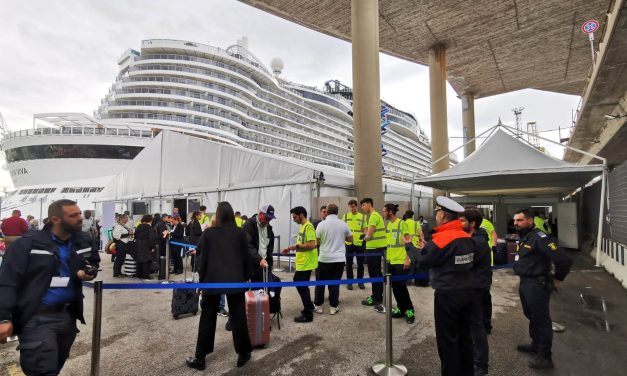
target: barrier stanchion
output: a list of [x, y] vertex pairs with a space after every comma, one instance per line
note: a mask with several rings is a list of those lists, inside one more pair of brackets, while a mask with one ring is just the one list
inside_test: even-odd
[[385, 287], [385, 297], [384, 295], [386, 314], [386, 356], [385, 361], [376, 363], [371, 367], [374, 373], [380, 376], [403, 376], [407, 374], [407, 368], [403, 365], [393, 363], [392, 327], [392, 290], [391, 286], [392, 280], [392, 276], [387, 266], [387, 260], [384, 252], [384, 263], [385, 275], [384, 279]]
[[280, 254], [281, 250], [281, 246], [280, 235], [275, 236], [275, 237], [277, 240], [277, 248], [279, 252], [278, 261], [278, 267], [277, 269], [273, 269], [273, 272], [281, 272], [285, 271], [281, 268], [281, 256]]
[[170, 280], [170, 266], [171, 260], [170, 255], [171, 257], [170, 242], [170, 236], [168, 233], [166, 240], [166, 252], [165, 259], [166, 257], [165, 264], [165, 280], [168, 281]]
[[103, 281], [97, 281], [93, 283], [94, 296], [94, 300], [92, 332], [91, 361], [91, 367], [90, 376], [99, 376], [100, 354], [101, 333], [102, 315], [102, 307], [103, 285]]

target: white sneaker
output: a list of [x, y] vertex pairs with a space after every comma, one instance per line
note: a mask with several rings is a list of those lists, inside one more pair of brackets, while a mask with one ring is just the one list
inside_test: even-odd
[[339, 312], [339, 307], [330, 307], [330, 314], [333, 315], [334, 315]]
[[315, 306], [314, 304], [314, 312], [318, 314], [323, 314], [323, 307], [321, 306]]

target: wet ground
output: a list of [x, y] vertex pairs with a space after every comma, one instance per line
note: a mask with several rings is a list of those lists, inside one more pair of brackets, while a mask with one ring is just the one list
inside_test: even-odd
[[[269, 347], [253, 352], [252, 361], [242, 368], [235, 368], [236, 359], [230, 333], [224, 330], [225, 318], [218, 317], [215, 352], [207, 357], [207, 369], [203, 372], [187, 369], [184, 358], [193, 354], [199, 315], [173, 320], [170, 314], [171, 290], [107, 290], [104, 294], [100, 375], [371, 375], [370, 366], [384, 357], [384, 316], [360, 305], [360, 300], [368, 295], [369, 290], [348, 290], [342, 285], [340, 296], [340, 313], [331, 317], [325, 304], [325, 314], [316, 315], [313, 323], [297, 324], [292, 321], [301, 308], [300, 300], [294, 288], [283, 288], [283, 316], [281, 331], [274, 324]], [[627, 292], [605, 271], [594, 268], [592, 258], [576, 253], [574, 270], [552, 301], [552, 319], [566, 327], [565, 331], [554, 335], [554, 362], [557, 366], [553, 371], [537, 372], [527, 367], [528, 356], [517, 352], [514, 346], [528, 341], [527, 322], [522, 313], [517, 293], [517, 279], [510, 270], [495, 271], [492, 293], [494, 309], [494, 329], [490, 339], [490, 375], [625, 375], [627, 367], [627, 320]], [[394, 354], [397, 361], [407, 366], [410, 375], [439, 375], [439, 366], [433, 320], [433, 289], [411, 286], [410, 292], [417, 314], [416, 324], [408, 325], [402, 320], [394, 320]], [[88, 375], [91, 355], [91, 322], [93, 295], [91, 289], [84, 289], [88, 326], [79, 325], [80, 332], [62, 375]], [[0, 375], [21, 375], [15, 344], [0, 345]], [[111, 265], [107, 261], [101, 274], [106, 282], [122, 282], [111, 277]], [[607, 317], [601, 309], [600, 297], [606, 301]], [[580, 294], [585, 294], [589, 307], [582, 305]], [[284, 280], [291, 279], [289, 273], [276, 273]], [[605, 319], [609, 322], [610, 333], [606, 331]], [[125, 278], [123, 282], [137, 282]]]

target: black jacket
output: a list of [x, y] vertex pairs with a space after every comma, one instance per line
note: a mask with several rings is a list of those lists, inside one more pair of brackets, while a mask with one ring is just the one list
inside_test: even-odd
[[474, 288], [483, 290], [491, 288], [493, 274], [491, 267], [492, 262], [491, 255], [491, 248], [488, 244], [488, 240], [489, 238], [487, 233], [483, 228], [479, 228], [472, 236], [472, 240], [475, 242], [476, 250], [472, 271], [474, 276]]
[[[50, 225], [46, 225], [42, 230], [31, 231], [23, 236], [10, 246], [4, 256], [0, 271], [0, 320], [11, 320], [13, 324], [13, 332], [17, 335], [32, 316], [40, 307], [43, 299], [58, 268], [59, 258], [59, 250], [51, 236]], [[76, 300], [70, 305], [69, 312], [84, 324], [83, 309], [82, 281], [76, 275], [78, 271], [85, 268], [87, 262], [94, 266], [98, 265], [100, 261], [98, 250], [88, 233], [78, 232], [71, 237], [72, 249], [70, 255], [69, 265], [71, 278], [70, 283], [75, 290]]]
[[151, 252], [154, 247], [155, 243], [155, 233], [151, 225], [147, 223], [141, 223], [135, 230], [134, 236], [135, 242], [135, 254], [134, 258], [136, 262], [142, 263], [152, 260]]
[[460, 220], [453, 220], [435, 228], [432, 240], [421, 249], [415, 248], [412, 243], [407, 243], [405, 247], [412, 262], [417, 263], [419, 268], [429, 268], [431, 285], [435, 289], [466, 289], [473, 288], [473, 275], [472, 270], [476, 248], [475, 244], [470, 235], [463, 231]]
[[557, 242], [551, 237], [538, 229], [534, 227], [530, 231], [519, 233], [520, 237], [518, 244], [516, 260], [513, 267], [515, 274], [524, 277], [534, 277], [549, 276], [551, 269], [551, 261], [555, 266], [555, 279], [562, 281], [570, 271], [572, 260], [562, 249], [558, 247]]
[[[251, 264], [247, 238], [243, 230], [234, 226], [211, 227], [204, 231], [199, 242], [197, 252], [198, 257], [197, 266], [201, 283], [242, 283], [247, 281], [249, 277]], [[208, 289], [203, 292], [212, 295], [244, 291], [245, 289]]]
[[188, 240], [190, 244], [198, 244], [199, 241], [203, 232], [200, 223], [197, 219], [192, 219], [186, 228], [186, 233]]
[[[245, 222], [242, 228], [245, 231], [247, 238], [249, 250], [253, 263], [258, 266], [258, 265], [262, 258], [259, 254], [259, 233], [257, 225], [257, 214], [255, 214]], [[269, 240], [266, 257], [267, 262], [270, 270], [272, 270], [273, 260], [272, 254], [274, 251], [274, 235], [271, 224], [267, 224], [267, 233]], [[261, 270], [259, 267], [252, 269], [253, 273], [261, 275]]]

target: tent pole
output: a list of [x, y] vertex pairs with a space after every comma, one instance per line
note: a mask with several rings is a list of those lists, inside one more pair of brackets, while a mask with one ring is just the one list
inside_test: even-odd
[[607, 167], [604, 162], [604, 167], [602, 176], [601, 181], [601, 191], [600, 200], [599, 217], [598, 230], [596, 244], [596, 267], [601, 267], [600, 258], [600, 254], [601, 246], [603, 235], [602, 233], [603, 229], [603, 224], [605, 208], [606, 183], [607, 177]]

